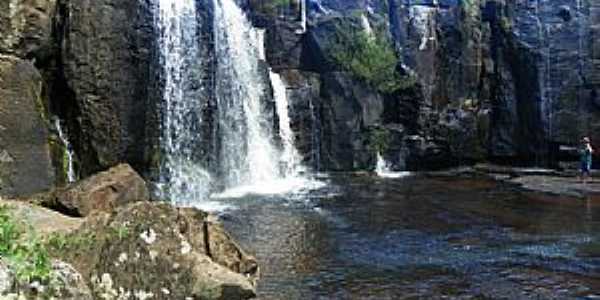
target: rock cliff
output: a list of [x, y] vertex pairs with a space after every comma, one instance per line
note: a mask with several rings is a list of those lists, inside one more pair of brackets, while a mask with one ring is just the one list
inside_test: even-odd
[[[255, 25], [266, 30], [266, 61], [271, 68], [283, 76], [290, 101], [290, 115], [298, 147], [308, 164], [321, 171], [373, 169], [377, 149], [399, 169], [432, 169], [484, 161], [505, 162], [526, 165], [555, 165], [561, 146], [574, 146], [582, 135], [590, 135], [593, 141], [600, 139], [598, 113], [600, 109], [599, 4], [584, 0], [533, 1], [471, 0], [368, 1], [314, 0], [287, 2], [239, 0]], [[61, 181], [64, 163], [51, 120], [54, 115], [63, 120], [74, 150], [78, 172], [83, 177], [123, 162], [129, 163], [147, 178], [153, 177], [160, 158], [158, 147], [163, 80], [161, 76], [152, 1], [48, 1], [12, 0], [3, 2], [0, 17], [2, 68], [2, 111], [28, 118], [32, 131], [18, 135], [35, 143], [35, 147], [19, 150], [16, 146], [24, 142], [6, 140], [0, 145], [2, 165], [35, 164], [41, 174], [26, 174], [24, 166], [13, 172], [2, 169], [3, 193], [35, 193]], [[397, 72], [416, 78], [414, 84], [393, 92], [383, 92], [343, 69], [334, 59], [339, 27], [347, 25], [368, 32], [377, 32], [391, 43], [399, 59]], [[212, 24], [212, 0], [197, 0], [201, 50], [204, 65], [199, 65], [198, 85], [189, 87], [196, 96], [206, 98], [206, 108], [198, 114], [205, 120], [199, 134], [210, 136], [216, 128], [214, 100], [210, 97], [214, 82], [214, 40]], [[5, 132], [16, 132], [18, 124], [3, 117], [1, 125]], [[207, 148], [219, 146], [204, 142], [197, 147], [199, 156], [216, 152]], [[15, 105], [11, 98], [29, 102]], [[216, 158], [205, 157], [208, 166]], [[26, 182], [27, 186], [18, 187], [18, 182]]]

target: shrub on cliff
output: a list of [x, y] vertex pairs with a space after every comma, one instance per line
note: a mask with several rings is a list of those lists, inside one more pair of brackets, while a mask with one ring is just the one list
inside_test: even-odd
[[258, 10], [259, 12], [270, 15], [274, 15], [289, 8], [294, 1], [292, 0], [251, 0], [250, 5]]
[[338, 25], [332, 53], [336, 63], [340, 65], [342, 69], [351, 73], [359, 79], [364, 81], [371, 85], [379, 91], [385, 93], [392, 93], [396, 91], [413, 85], [416, 81], [410, 76], [404, 76], [398, 73], [397, 68], [399, 61], [392, 45], [383, 33], [377, 32], [370, 34], [363, 30], [350, 25]]

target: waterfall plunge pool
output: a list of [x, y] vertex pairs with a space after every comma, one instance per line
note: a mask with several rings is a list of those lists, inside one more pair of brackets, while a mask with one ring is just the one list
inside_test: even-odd
[[558, 199], [522, 192], [508, 185], [484, 179], [427, 178], [417, 175], [398, 179], [380, 178], [376, 176], [339, 174], [322, 179], [328, 183], [319, 189], [281, 195], [266, 193], [223, 194], [212, 201], [227, 208], [220, 212], [222, 222], [243, 247], [256, 255], [263, 273], [258, 290], [258, 299], [548, 299], [592, 299], [600, 294], [600, 259], [593, 256], [599, 254], [600, 244], [600, 203], [593, 200]]

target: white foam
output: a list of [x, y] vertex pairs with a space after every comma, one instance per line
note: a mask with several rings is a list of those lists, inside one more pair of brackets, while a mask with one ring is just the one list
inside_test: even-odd
[[412, 173], [407, 171], [392, 171], [389, 163], [384, 160], [382, 156], [378, 153], [377, 156], [377, 163], [375, 171], [377, 175], [378, 176], [382, 178], [387, 178], [394, 179], [407, 177], [412, 175]]
[[230, 210], [234, 210], [236, 208], [232, 205], [216, 201], [196, 201], [198, 202], [191, 203], [189, 207], [197, 208], [198, 209], [211, 213], [218, 213]]
[[274, 195], [284, 195], [304, 193], [320, 189], [326, 186], [325, 182], [299, 177], [295, 177], [293, 178], [286, 178], [249, 185], [245, 185], [229, 189], [211, 196], [212, 199], [235, 198], [239, 198], [250, 195], [261, 195], [265, 196]]

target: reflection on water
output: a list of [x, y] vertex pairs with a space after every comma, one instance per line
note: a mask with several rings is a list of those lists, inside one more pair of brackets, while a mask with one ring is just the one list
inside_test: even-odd
[[222, 214], [223, 222], [237, 239], [259, 259], [263, 275], [259, 288], [259, 299], [537, 299], [591, 299], [600, 294], [600, 202], [552, 197], [520, 192], [492, 181], [465, 179], [434, 179], [415, 176], [396, 180], [365, 176], [339, 176], [330, 177], [329, 187], [298, 198], [259, 195], [233, 199], [218, 199], [226, 204], [233, 205], [237, 208]]

